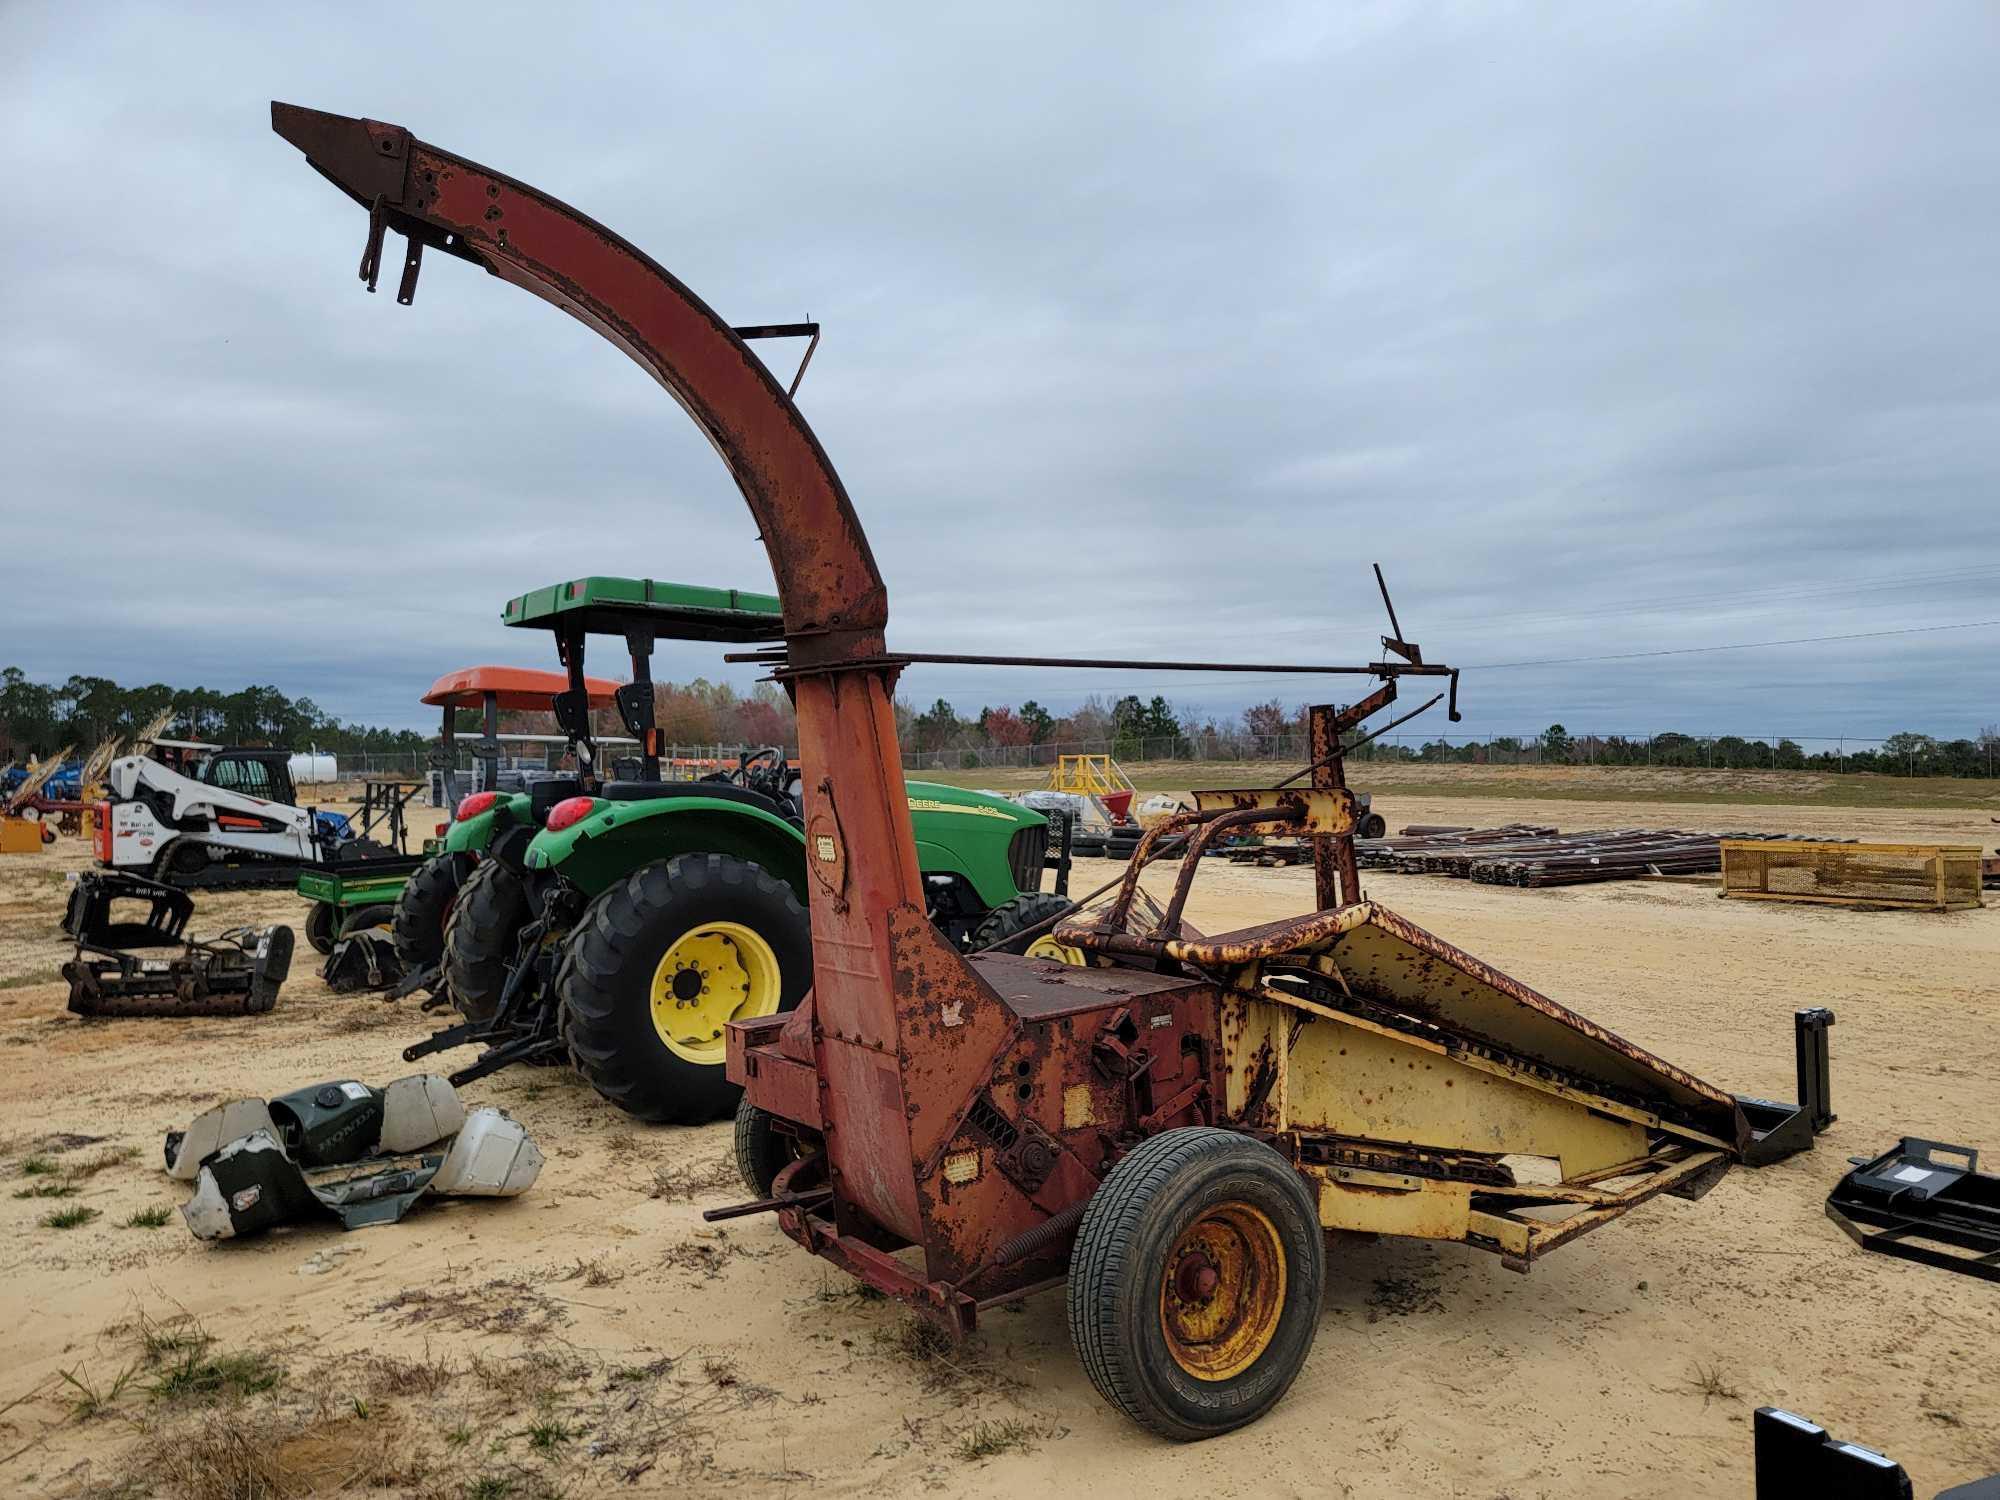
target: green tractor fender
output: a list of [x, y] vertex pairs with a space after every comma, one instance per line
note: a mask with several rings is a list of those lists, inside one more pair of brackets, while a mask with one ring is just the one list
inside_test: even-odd
[[451, 822], [444, 837], [443, 850], [450, 853], [479, 853], [484, 851], [497, 833], [510, 826], [528, 824], [532, 819], [531, 798], [527, 793], [501, 794], [485, 811], [468, 818]]
[[689, 853], [719, 853], [754, 862], [790, 886], [801, 903], [807, 901], [804, 835], [798, 828], [774, 814], [737, 802], [699, 796], [676, 796], [653, 800], [600, 802], [590, 814], [560, 831], [541, 830], [529, 845], [525, 862], [530, 871], [553, 870], [592, 899], [641, 866]]

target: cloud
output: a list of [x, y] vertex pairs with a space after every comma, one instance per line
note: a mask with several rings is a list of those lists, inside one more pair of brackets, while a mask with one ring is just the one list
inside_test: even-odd
[[[441, 4], [396, 17], [394, 46], [344, 13], [16, 3], [0, 11], [0, 167], [14, 186], [0, 263], [0, 496], [16, 566], [0, 604], [0, 656], [38, 675], [283, 686], [352, 719], [427, 726], [416, 697], [438, 672], [474, 661], [542, 662], [547, 642], [510, 638], [498, 610], [526, 587], [596, 571], [768, 587], [748, 516], [707, 446], [657, 389], [590, 331], [470, 268], [433, 256], [411, 309], [354, 283], [363, 218], [267, 129], [269, 98], [383, 118], [545, 188], [619, 229], [738, 322], [820, 318], [827, 330], [800, 399], [855, 498], [892, 590], [892, 641], [915, 649], [1351, 661], [1384, 626], [1368, 563], [1384, 562], [1406, 628], [1435, 660], [1500, 663], [2000, 618], [1997, 558], [2000, 151], [1987, 104], [2000, 17], [1984, 6], [1892, 13], [1798, 5], [1549, 12], [1404, 6], [642, 9]], [[2000, 717], [1992, 632], [1469, 674], [1466, 729], [1572, 728], [1961, 734]], [[935, 667], [904, 679], [912, 698], [1057, 703], [1133, 685], [1220, 711], [1310, 682], [1033, 675]], [[662, 653], [660, 673], [743, 676], [687, 645]]]

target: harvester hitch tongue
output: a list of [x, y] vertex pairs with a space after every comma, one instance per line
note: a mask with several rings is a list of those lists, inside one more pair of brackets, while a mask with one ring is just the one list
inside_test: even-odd
[[[784, 645], [746, 658], [774, 668], [796, 706], [812, 899], [813, 985], [795, 1010], [727, 1024], [727, 1076], [744, 1090], [736, 1137], [754, 1202], [799, 1244], [962, 1335], [986, 1308], [1062, 1282], [1080, 1354], [1104, 1400], [1156, 1434], [1187, 1441], [1239, 1427], [1269, 1411], [1302, 1368], [1318, 1325], [1329, 1230], [1461, 1241], [1517, 1269], [1660, 1196], [1696, 1197], [1746, 1154], [1753, 1131], [1738, 1100], [1363, 897], [1353, 847], [1358, 801], [1344, 784], [1345, 735], [1393, 701], [1400, 678], [1445, 677], [1455, 720], [1457, 670], [1424, 659], [1394, 616], [1377, 663], [1309, 666], [890, 653], [886, 588], [846, 490], [796, 403], [736, 330], [642, 251], [554, 198], [387, 125], [273, 104], [273, 127], [370, 214], [372, 276], [386, 226], [478, 265], [585, 321], [669, 389], [728, 467], [752, 515], [783, 605]], [[1040, 946], [1071, 961], [994, 951], [967, 957], [929, 923], [895, 730], [894, 685], [911, 662], [1356, 675], [1379, 684], [1358, 704], [1313, 708], [1308, 787], [1213, 793], [1182, 829], [1262, 820], [1296, 828], [1314, 847], [1315, 911], [1205, 937], [1178, 919], [1203, 843], [1193, 838], [1167, 918], [1144, 933], [1084, 914], [1059, 921]], [[1151, 858], [1166, 837], [1155, 827], [1135, 855]], [[1801, 1105], [1824, 1116], [1824, 1089]]]

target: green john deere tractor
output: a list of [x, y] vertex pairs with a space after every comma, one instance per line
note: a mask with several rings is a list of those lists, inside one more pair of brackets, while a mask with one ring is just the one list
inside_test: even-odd
[[[444, 933], [444, 992], [464, 1020], [405, 1051], [408, 1060], [464, 1045], [483, 1045], [481, 1057], [451, 1076], [460, 1083], [517, 1062], [571, 1062], [609, 1101], [649, 1122], [697, 1123], [731, 1113], [739, 1091], [724, 1078], [724, 1022], [790, 1010], [810, 986], [811, 952], [801, 779], [778, 746], [752, 752], [696, 781], [663, 781], [649, 667], [653, 643], [662, 639], [757, 643], [783, 638], [775, 596], [599, 576], [556, 585], [509, 601], [505, 624], [553, 632], [563, 665], [580, 682], [588, 636], [622, 637], [631, 655], [633, 679], [616, 699], [625, 727], [641, 744], [637, 779], [598, 778], [587, 708], [574, 688], [555, 699], [558, 724], [575, 743], [583, 776], [475, 809], [452, 826], [445, 855], [482, 850], [452, 901]], [[1058, 893], [1067, 885], [1066, 841], [1043, 814], [982, 793], [913, 781], [907, 789], [932, 920], [964, 948], [1002, 945], [1067, 904], [1040, 887], [1053, 864]]]

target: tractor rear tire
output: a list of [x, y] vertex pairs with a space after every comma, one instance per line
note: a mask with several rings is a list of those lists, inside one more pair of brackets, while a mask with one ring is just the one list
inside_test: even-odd
[[477, 862], [473, 853], [460, 851], [437, 854], [411, 874], [395, 904], [391, 931], [396, 952], [409, 973], [432, 969], [444, 961], [446, 925], [457, 897]]
[[1314, 1198], [1298, 1172], [1275, 1149], [1238, 1132], [1187, 1126], [1148, 1138], [1117, 1164], [1091, 1197], [1074, 1242], [1066, 1293], [1069, 1327], [1082, 1364], [1101, 1396], [1135, 1422], [1168, 1440], [1191, 1441], [1219, 1435], [1262, 1417], [1283, 1396], [1305, 1363], [1319, 1321], [1325, 1274], [1325, 1243]]
[[725, 1075], [725, 1022], [790, 1011], [812, 985], [812, 942], [807, 913], [790, 887], [753, 862], [705, 852], [646, 865], [595, 899], [568, 942], [556, 984], [564, 1035], [574, 1065], [603, 1097], [637, 1118], [654, 1123], [699, 1124], [731, 1114], [742, 1094]]
[[445, 926], [444, 949], [445, 970], [453, 1004], [465, 1020], [480, 1024], [491, 1021], [499, 1010], [510, 965], [516, 953], [520, 931], [533, 915], [526, 885], [514, 871], [497, 859], [481, 860], [459, 890]]
[[1368, 813], [1364, 815], [1355, 831], [1355, 836], [1363, 839], [1376, 840], [1386, 836], [1386, 821], [1381, 814]]
[[1034, 937], [1015, 937], [1072, 905], [1068, 898], [1045, 892], [1027, 892], [992, 908], [974, 931], [970, 940], [970, 949], [974, 952], [990, 949], [1008, 953], [1025, 953]]

